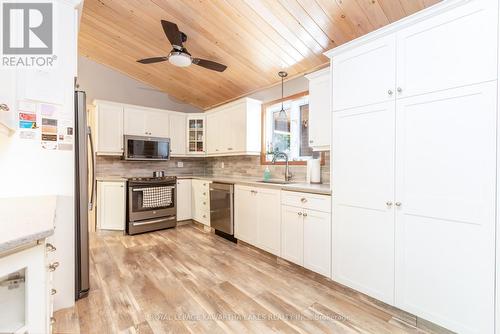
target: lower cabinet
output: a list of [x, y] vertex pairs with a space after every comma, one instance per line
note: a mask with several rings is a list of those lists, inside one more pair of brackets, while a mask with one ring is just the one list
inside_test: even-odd
[[176, 196], [176, 211], [177, 221], [189, 220], [192, 219], [192, 179], [177, 179]]
[[0, 305], [1, 309], [0, 316], [0, 333], [52, 333], [52, 300], [51, 296], [53, 289], [51, 283], [51, 272], [56, 269], [59, 264], [56, 262], [50, 263], [47, 258], [46, 247], [43, 243], [0, 258]]
[[331, 270], [331, 247], [330, 230], [331, 228], [330, 213], [310, 210], [305, 210], [301, 208], [282, 205], [282, 212], [281, 237], [281, 257], [289, 261], [305, 267], [310, 270], [329, 277]]
[[210, 207], [209, 186], [210, 182], [205, 180], [192, 179], [192, 219], [207, 226], [210, 226]]
[[99, 229], [110, 230], [124, 230], [126, 222], [126, 192], [125, 181], [97, 181], [97, 226]]
[[235, 185], [235, 237], [275, 255], [280, 256], [281, 242], [280, 229], [281, 231], [280, 194], [280, 190]]

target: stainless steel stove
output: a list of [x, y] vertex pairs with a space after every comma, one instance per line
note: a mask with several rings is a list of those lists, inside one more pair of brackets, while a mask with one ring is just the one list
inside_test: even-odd
[[165, 177], [146, 177], [130, 178], [128, 181], [127, 204], [127, 233], [132, 235], [176, 226], [176, 176], [167, 176]]

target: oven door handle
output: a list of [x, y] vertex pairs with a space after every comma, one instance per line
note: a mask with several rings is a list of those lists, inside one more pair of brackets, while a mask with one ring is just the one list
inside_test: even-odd
[[134, 226], [138, 226], [152, 224], [168, 221], [176, 219], [176, 216], [172, 216], [170, 217], [153, 220], [140, 222], [132, 222], [133, 227]]

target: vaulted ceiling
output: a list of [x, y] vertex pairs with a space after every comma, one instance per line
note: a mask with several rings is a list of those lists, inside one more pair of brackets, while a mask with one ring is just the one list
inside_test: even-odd
[[[292, 78], [328, 64], [323, 52], [434, 4], [441, 0], [85, 0], [79, 38], [79, 53], [99, 63], [106, 65], [153, 86], [181, 100], [206, 109], [260, 89], [271, 86], [280, 81], [276, 73], [284, 68]], [[185, 46], [193, 56], [216, 61], [227, 65], [228, 69], [221, 73], [212, 71], [193, 65], [187, 68], [177, 68], [167, 62], [145, 65], [137, 63], [136, 59], [158, 56], [166, 56], [172, 48], [165, 36], [160, 23], [161, 19], [175, 22], [188, 37]]]

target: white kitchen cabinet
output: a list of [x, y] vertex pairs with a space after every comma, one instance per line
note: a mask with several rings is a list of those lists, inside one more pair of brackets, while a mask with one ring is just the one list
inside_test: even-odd
[[302, 217], [303, 217], [303, 266], [308, 269], [328, 277], [331, 275], [331, 214], [327, 212], [322, 212], [311, 210], [304, 210]]
[[341, 110], [350, 108], [378, 103], [394, 99], [396, 68], [395, 64], [396, 58], [396, 38], [395, 34], [391, 34], [372, 41], [367, 42], [339, 54], [332, 58], [331, 65], [333, 79], [331, 88], [333, 105], [333, 110]]
[[392, 209], [394, 196], [395, 124], [394, 103], [388, 102], [334, 113], [334, 138], [335, 156], [333, 170], [335, 174], [335, 192], [333, 208], [333, 230], [332, 234], [333, 252], [332, 266], [333, 270], [333, 279], [390, 304], [394, 304], [394, 213]]
[[124, 230], [126, 222], [126, 183], [123, 181], [97, 181], [97, 228], [104, 230]]
[[207, 114], [207, 155], [212, 156], [243, 155], [260, 155], [261, 145], [261, 102], [250, 98], [244, 98], [211, 110]]
[[[48, 333], [47, 329], [50, 328], [48, 302], [48, 291], [50, 287], [47, 280], [47, 263], [45, 253], [45, 245], [42, 243], [0, 258], [0, 278], [2, 284], [0, 284], [0, 306], [2, 310], [0, 313], [0, 332], [5, 333]], [[9, 276], [16, 273], [25, 279], [17, 285], [12, 284], [12, 289], [7, 282]]]
[[164, 111], [158, 111], [148, 108], [144, 108], [132, 106], [124, 106], [124, 135], [146, 136], [167, 138], [169, 134], [169, 114]]
[[94, 129], [93, 133], [96, 147], [96, 155], [123, 155], [123, 106], [119, 104], [96, 100], [94, 103]]
[[257, 208], [257, 246], [268, 252], [279, 256], [281, 249], [280, 235], [281, 221], [281, 214], [279, 209], [280, 203], [280, 192], [279, 190], [264, 188], [256, 189], [257, 193], [256, 195], [258, 203]]
[[235, 237], [240, 240], [253, 245], [257, 245], [258, 233], [257, 215], [256, 208], [257, 202], [255, 190], [249, 187], [245, 187], [235, 186], [234, 201], [235, 205], [234, 209], [235, 213], [234, 212]]
[[[496, 140], [497, 132], [496, 120], [497, 86], [495, 81], [431, 94], [419, 95], [411, 98], [398, 100], [396, 150], [396, 272], [396, 306], [427, 319], [445, 324], [462, 332], [472, 332], [479, 327], [481, 333], [492, 332], [491, 320], [494, 316], [495, 227]], [[465, 286], [474, 288], [464, 290]]]
[[235, 189], [235, 237], [275, 255], [280, 256], [281, 249], [280, 232], [281, 217], [280, 208], [280, 191], [272, 189], [242, 186], [236, 184]]
[[176, 198], [176, 213], [178, 221], [188, 220], [192, 219], [192, 179], [177, 179]]
[[171, 149], [171, 156], [175, 157], [178, 156], [186, 156], [186, 115], [179, 113], [171, 113], [169, 116], [169, 133]]
[[194, 220], [207, 226], [210, 226], [210, 193], [209, 186], [210, 182], [205, 180], [193, 179], [192, 182], [192, 214]]
[[[447, 1], [328, 53], [332, 60], [333, 126], [333, 157], [332, 172], [335, 177], [335, 195], [333, 199], [333, 279], [446, 328], [461, 333], [493, 333], [495, 329], [495, 247], [496, 213], [498, 209], [497, 185], [498, 107], [498, 1], [472, 0], [463, 2]], [[391, 101], [380, 103], [374, 97], [379, 90], [361, 83], [362, 88], [347, 96], [349, 90], [339, 88], [352, 86], [352, 78], [360, 78], [359, 69], [343, 67], [342, 60], [357, 54], [370, 58], [366, 45], [388, 44], [391, 40], [394, 46], [394, 60], [390, 72], [395, 90]], [[463, 45], [463, 37], [473, 40], [470, 45]], [[375, 54], [367, 63], [380, 61]], [[371, 74], [378, 70], [367, 73], [367, 82], [372, 82]], [[386, 78], [381, 76], [380, 87]], [[366, 93], [366, 87], [374, 90]], [[479, 31], [485, 32], [478, 38]]]
[[[497, 79], [498, 74], [497, 69], [498, 61], [497, 57], [498, 47], [498, 1], [480, 0], [475, 0], [451, 10], [414, 24], [397, 32], [397, 85], [398, 97], [406, 97], [448, 89]], [[471, 43], [463, 43], [464, 39]]]
[[300, 208], [288, 206], [282, 206], [281, 242], [281, 257], [298, 265], [303, 266], [304, 262], [304, 245], [303, 222], [303, 210]]
[[308, 124], [309, 142], [309, 146], [316, 151], [324, 151], [330, 149], [331, 135], [331, 111], [330, 69], [328, 66], [327, 68], [314, 72], [306, 76], [309, 81], [309, 120]]
[[[325, 204], [331, 201], [330, 196], [315, 194], [309, 194], [297, 192], [282, 191], [282, 196], [281, 251], [281, 257], [302, 266], [310, 270], [328, 277], [331, 275], [331, 222], [330, 205]], [[313, 210], [309, 209], [310, 207], [324, 211]], [[295, 198], [300, 198], [299, 202]]]
[[206, 116], [198, 114], [192, 114], [187, 116], [187, 155], [206, 155]]

